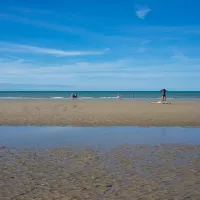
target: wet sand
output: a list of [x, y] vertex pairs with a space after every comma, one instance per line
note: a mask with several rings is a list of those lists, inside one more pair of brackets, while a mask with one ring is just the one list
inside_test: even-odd
[[200, 101], [195, 100], [193, 101], [172, 101], [172, 105], [158, 104], [152, 104], [148, 101], [122, 100], [73, 100], [4, 100], [0, 100], [0, 125], [51, 125], [64, 126], [68, 125], [81, 126], [200, 126]]
[[101, 199], [108, 200], [119, 200], [142, 199], [152, 200], [157, 199], [191, 199], [195, 200], [199, 199], [200, 193], [200, 145], [170, 145], [165, 144], [156, 146], [140, 145], [129, 145], [119, 146], [105, 153], [99, 149], [90, 147], [75, 148], [71, 147], [65, 148], [37, 149], [9, 149], [5, 147], [0, 147], [0, 199], [7, 200], [29, 200], [36, 199], [47, 200], [51, 199], [66, 200], [70, 200], [74, 199], [81, 200], [95, 200]]

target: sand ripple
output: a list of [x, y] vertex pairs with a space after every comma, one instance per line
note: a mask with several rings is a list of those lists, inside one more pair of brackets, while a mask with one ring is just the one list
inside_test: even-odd
[[53, 199], [70, 200], [74, 199], [81, 200], [85, 199], [98, 200], [105, 199], [113, 200], [148, 199], [199, 199], [200, 193], [200, 146], [174, 145], [144, 146], [138, 145], [124, 145], [106, 152], [99, 149], [89, 148], [73, 148], [39, 149], [34, 150], [28, 149], [9, 149], [4, 147], [0, 149], [0, 199], [5, 200], [29, 200], [34, 199], [49, 200]]

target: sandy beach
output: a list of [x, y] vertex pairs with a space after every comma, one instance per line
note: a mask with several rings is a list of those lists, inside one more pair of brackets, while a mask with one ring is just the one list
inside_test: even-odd
[[173, 100], [171, 105], [157, 104], [150, 104], [150, 101], [120, 100], [55, 100], [0, 100], [0, 125], [56, 125], [63, 126], [67, 125], [80, 126], [200, 126], [200, 101], [195, 100], [183, 101]]
[[119, 200], [142, 199], [146, 200], [161, 199], [191, 199], [195, 200], [199, 199], [200, 191], [200, 153], [199, 155], [200, 146], [186, 145], [160, 145], [156, 146], [136, 145], [119, 146], [107, 152], [103, 152], [99, 150], [90, 147], [84, 148], [78, 148], [68, 147], [52, 149], [37, 149], [33, 150], [25, 149], [18, 149], [0, 148], [0, 159], [1, 163], [0, 182], [0, 199], [5, 200], [30, 200], [35, 199], [46, 200], [50, 199], [67, 200], [104, 200]]

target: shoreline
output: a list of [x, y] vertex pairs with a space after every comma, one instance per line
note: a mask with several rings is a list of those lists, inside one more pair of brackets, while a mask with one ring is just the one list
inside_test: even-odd
[[[116, 97], [78, 97], [77, 99], [73, 99], [70, 97], [33, 97], [0, 97], [0, 101], [5, 100], [17, 100], [15, 101], [21, 100], [25, 100], [29, 101], [34, 100], [39, 101], [50, 100], [55, 101], [53, 100], [66, 101], [87, 101], [116, 101], [120, 100], [129, 101], [160, 101], [161, 99], [161, 97], [135, 97], [133, 98], [129, 97], [125, 97], [120, 99]], [[169, 97], [168, 96], [167, 101], [200, 101], [200, 97], [193, 98], [187, 97], [183, 98], [177, 97]]]
[[[49, 99], [47, 98], [56, 99], [71, 99], [71, 97], [72, 93], [76, 93], [80, 99], [80, 100], [85, 99], [116, 99], [119, 94], [121, 95], [124, 100], [129, 99], [136, 99], [141, 100], [141, 99], [145, 100], [152, 99], [159, 99], [161, 98], [161, 94], [160, 90], [152, 91], [134, 91], [102, 91], [68, 91], [64, 90], [54, 91], [47, 90], [49, 91], [27, 91], [29, 90], [23, 91], [7, 91], [4, 90], [0, 91], [0, 99], [8, 99], [6, 98], [15, 99], [24, 99], [22, 98], [29, 99], [38, 99], [36, 98], [43, 99]], [[183, 99], [187, 100], [194, 99], [200, 99], [200, 91], [185, 91], [181, 90], [183, 91], [168, 91], [167, 94], [167, 98], [174, 99]]]
[[0, 99], [0, 125], [23, 126], [78, 126], [82, 127], [93, 126], [117, 126], [160, 127], [165, 126], [174, 127], [178, 126], [185, 127], [199, 127], [200, 125], [200, 102], [199, 100], [170, 100], [173, 104], [150, 104], [150, 100], [125, 100], [127, 101], [119, 100], [110, 100], [106, 101], [98, 100], [45, 100], [23, 100], [25, 99], [15, 100], [11, 99], [7, 100]]

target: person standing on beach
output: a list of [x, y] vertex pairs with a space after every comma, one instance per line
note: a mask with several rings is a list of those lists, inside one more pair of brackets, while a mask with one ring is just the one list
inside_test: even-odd
[[73, 100], [76, 99], [77, 99], [77, 94], [76, 93], [72, 93], [72, 95], [71, 95]]
[[167, 90], [165, 89], [161, 89], [162, 97], [162, 101], [165, 102], [166, 102], [166, 94]]

